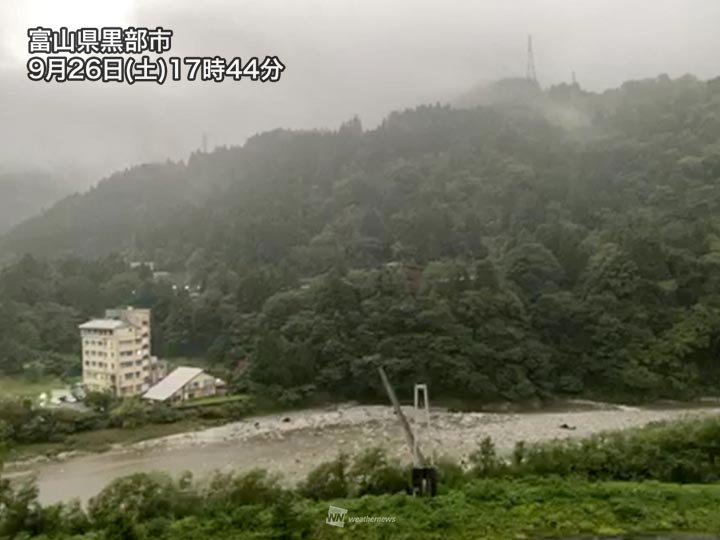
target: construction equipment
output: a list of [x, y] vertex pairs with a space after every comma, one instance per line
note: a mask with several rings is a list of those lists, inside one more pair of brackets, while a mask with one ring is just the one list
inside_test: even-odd
[[[420, 448], [418, 434], [414, 433], [407, 418], [403, 412], [398, 399], [382, 366], [377, 366], [383, 384], [393, 406], [406, 438], [412, 457], [412, 491], [414, 495], [426, 495], [435, 496], [437, 491], [437, 471], [431, 459], [426, 459]], [[428, 390], [426, 384], [416, 384], [414, 390], [414, 419], [416, 424], [425, 430], [429, 428], [430, 420]], [[420, 398], [422, 394], [422, 406]]]

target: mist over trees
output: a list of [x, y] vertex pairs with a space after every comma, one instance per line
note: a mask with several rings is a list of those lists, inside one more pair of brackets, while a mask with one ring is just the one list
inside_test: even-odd
[[47, 174], [36, 172], [28, 172], [24, 173], [0, 173], [0, 234], [7, 232], [11, 227], [49, 207], [70, 192], [72, 188], [62, 186], [59, 178]]
[[[718, 388], [720, 240], [720, 82], [660, 76], [599, 94], [584, 93], [577, 85], [562, 85], [524, 99], [465, 99], [486, 104], [465, 109], [436, 105], [391, 113], [377, 129], [365, 132], [356, 118], [334, 131], [274, 131], [251, 138], [245, 146], [193, 154], [188, 162], [145, 165], [117, 173], [84, 194], [68, 198], [0, 238], [0, 256], [17, 260], [0, 273], [0, 370], [14, 373], [53, 354], [77, 353], [76, 324], [110, 305], [126, 303], [154, 308], [157, 352], [167, 356], [201, 355], [230, 370], [245, 368], [240, 378], [290, 402], [309, 395], [369, 399], [382, 395], [373, 366], [382, 360], [391, 377], [431, 381], [435, 395], [483, 400], [527, 400], [559, 395], [595, 395], [643, 398], [688, 397]], [[148, 268], [130, 269], [130, 260], [152, 261], [177, 281], [154, 279]]]

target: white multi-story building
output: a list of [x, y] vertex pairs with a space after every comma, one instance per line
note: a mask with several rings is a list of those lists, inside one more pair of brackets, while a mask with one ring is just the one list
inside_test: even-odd
[[165, 364], [151, 355], [151, 311], [147, 309], [136, 309], [130, 308], [107, 310], [103, 319], [91, 320], [79, 326], [82, 341], [83, 383], [87, 391], [98, 392], [108, 392], [118, 397], [127, 397], [141, 394], [165, 376]]

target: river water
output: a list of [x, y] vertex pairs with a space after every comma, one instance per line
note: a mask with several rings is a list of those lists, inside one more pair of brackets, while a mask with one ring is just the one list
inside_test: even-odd
[[[160, 471], [176, 475], [189, 470], [197, 477], [204, 477], [215, 471], [247, 470], [258, 467], [282, 473], [287, 482], [293, 482], [302, 478], [317, 464], [334, 458], [340, 452], [352, 454], [370, 446], [383, 446], [394, 456], [407, 459], [408, 453], [402, 432], [391, 408], [382, 406], [341, 406], [330, 409], [310, 410], [252, 418], [219, 427], [152, 440], [98, 454], [73, 456], [60, 460], [7, 465], [4, 476], [18, 479], [35, 477], [41, 503], [52, 503], [77, 498], [85, 502], [115, 478], [138, 472]], [[465, 413], [433, 412], [430, 430], [418, 433], [425, 454], [445, 455], [464, 460], [485, 436], [490, 436], [500, 451], [510, 451], [517, 441], [531, 442], [568, 437], [582, 437], [601, 431], [636, 427], [655, 421], [720, 414], [720, 408], [692, 408], [652, 409], [627, 407], [606, 407], [595, 410], [576, 410], [517, 413]]]

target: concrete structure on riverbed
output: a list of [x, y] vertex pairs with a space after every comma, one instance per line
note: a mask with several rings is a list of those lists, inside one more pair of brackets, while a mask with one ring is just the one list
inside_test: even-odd
[[83, 383], [87, 391], [96, 392], [108, 392], [117, 397], [128, 397], [142, 394], [164, 377], [166, 373], [165, 364], [151, 355], [151, 310], [129, 308], [107, 310], [104, 318], [91, 320], [79, 326], [82, 341]]

